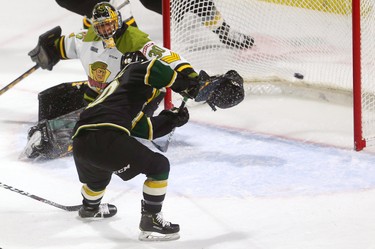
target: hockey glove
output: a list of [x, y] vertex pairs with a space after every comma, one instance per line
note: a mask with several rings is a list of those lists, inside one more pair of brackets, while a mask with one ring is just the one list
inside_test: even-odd
[[216, 106], [222, 109], [230, 108], [240, 103], [244, 98], [243, 78], [234, 70], [229, 70], [226, 74], [218, 76], [211, 77], [207, 80], [200, 82], [200, 86], [199, 91], [195, 98], [195, 102], [206, 101], [215, 112], [216, 110]]
[[190, 86], [185, 90], [179, 93], [184, 97], [186, 97], [190, 99], [194, 99], [197, 95], [201, 86], [203, 83], [204, 82], [210, 78], [210, 77], [205, 71], [201, 70], [198, 77], [195, 79], [194, 80], [190, 79]]
[[187, 108], [186, 107], [180, 110], [179, 109], [174, 107], [175, 108], [173, 108], [169, 110], [164, 110], [161, 112], [160, 112], [159, 116], [167, 116], [170, 121], [173, 127], [180, 127], [184, 125], [188, 122], [189, 118], [189, 113]]
[[60, 59], [60, 57], [54, 43], [61, 35], [61, 28], [62, 27], [58, 26], [39, 36], [38, 43], [36, 47], [28, 53], [32, 60], [37, 64], [43, 69], [52, 70], [53, 66], [57, 64]]

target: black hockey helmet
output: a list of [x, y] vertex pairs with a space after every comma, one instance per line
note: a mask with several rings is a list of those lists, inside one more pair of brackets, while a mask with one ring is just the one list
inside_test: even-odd
[[92, 22], [94, 30], [98, 36], [104, 39], [108, 39], [111, 38], [122, 25], [122, 20], [120, 12], [117, 9], [107, 2], [101, 2], [97, 4], [94, 7], [92, 15]]

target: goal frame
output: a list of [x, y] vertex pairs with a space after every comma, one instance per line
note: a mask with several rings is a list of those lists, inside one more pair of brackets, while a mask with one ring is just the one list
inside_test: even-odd
[[[162, 7], [163, 35], [163, 46], [166, 48], [171, 49], [171, 44], [170, 25], [171, 25], [170, 20], [170, 0], [162, 0]], [[172, 98], [172, 92], [170, 88], [166, 88], [166, 95], [164, 99], [164, 109], [168, 110], [172, 108], [173, 107]]]
[[[362, 121], [362, 91], [361, 87], [362, 83], [361, 74], [361, 18], [361, 0], [352, 0], [352, 53], [353, 57], [352, 61], [353, 73], [353, 87], [352, 91], [353, 103], [353, 123], [354, 131], [353, 129], [354, 150], [359, 151], [363, 150], [366, 146], [366, 141], [363, 136]], [[171, 24], [170, 19], [170, 0], [162, 0], [163, 18], [163, 43], [166, 48], [171, 49], [171, 32], [170, 28]], [[167, 94], [165, 98], [164, 105], [165, 109], [169, 109], [173, 106], [172, 99], [172, 95], [170, 89], [167, 89]]]
[[361, 76], [362, 75], [361, 70], [361, 13], [360, 0], [352, 0], [352, 33], [353, 55], [353, 104], [354, 138], [354, 148], [356, 151], [360, 151], [366, 147], [366, 141], [363, 137], [362, 122], [362, 92], [361, 87], [362, 83]]

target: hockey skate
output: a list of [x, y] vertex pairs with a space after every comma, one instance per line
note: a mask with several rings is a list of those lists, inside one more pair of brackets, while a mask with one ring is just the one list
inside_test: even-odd
[[141, 231], [139, 236], [139, 240], [144, 241], [165, 241], [176, 240], [180, 238], [179, 231], [180, 229], [178, 224], [173, 224], [170, 222], [164, 220], [162, 213], [149, 213], [143, 209], [143, 201], [142, 204], [142, 214], [140, 223], [139, 227]]
[[85, 206], [83, 206], [79, 209], [78, 213], [81, 218], [108, 218], [113, 216], [117, 213], [117, 209], [115, 205], [104, 203], [106, 204], [100, 204], [98, 208], [93, 208]]
[[230, 26], [224, 22], [223, 23], [223, 24], [215, 30], [213, 32], [217, 34], [218, 34], [220, 41], [224, 44], [234, 48], [244, 49], [248, 49], [252, 47], [254, 44], [254, 38], [239, 32], [232, 30]]

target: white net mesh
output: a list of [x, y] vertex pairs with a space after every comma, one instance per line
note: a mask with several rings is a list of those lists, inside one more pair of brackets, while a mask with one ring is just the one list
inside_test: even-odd
[[[319, 89], [319, 93], [335, 92], [349, 96], [353, 89], [352, 20], [352, 0], [215, 0], [213, 8], [211, 0], [171, 0], [171, 45], [173, 50], [177, 51], [190, 61], [196, 69], [203, 69], [210, 74], [222, 74], [231, 69], [237, 70], [248, 83], [246, 87], [253, 92], [264, 93], [272, 93], [285, 92], [285, 88], [273, 87], [281, 82], [288, 87], [288, 93], [304, 85], [310, 89]], [[375, 137], [375, 85], [373, 81], [375, 75], [374, 60], [375, 52], [374, 43], [375, 20], [373, 7], [375, 3], [371, 0], [362, 0], [361, 6], [362, 30], [362, 71], [363, 93], [363, 132], [365, 138]], [[254, 37], [255, 43], [251, 49], [238, 49], [234, 43], [225, 42], [219, 31], [222, 25], [229, 27], [228, 40], [237, 37], [240, 42], [246, 36]], [[351, 104], [351, 97], [344, 100], [347, 104]]]

